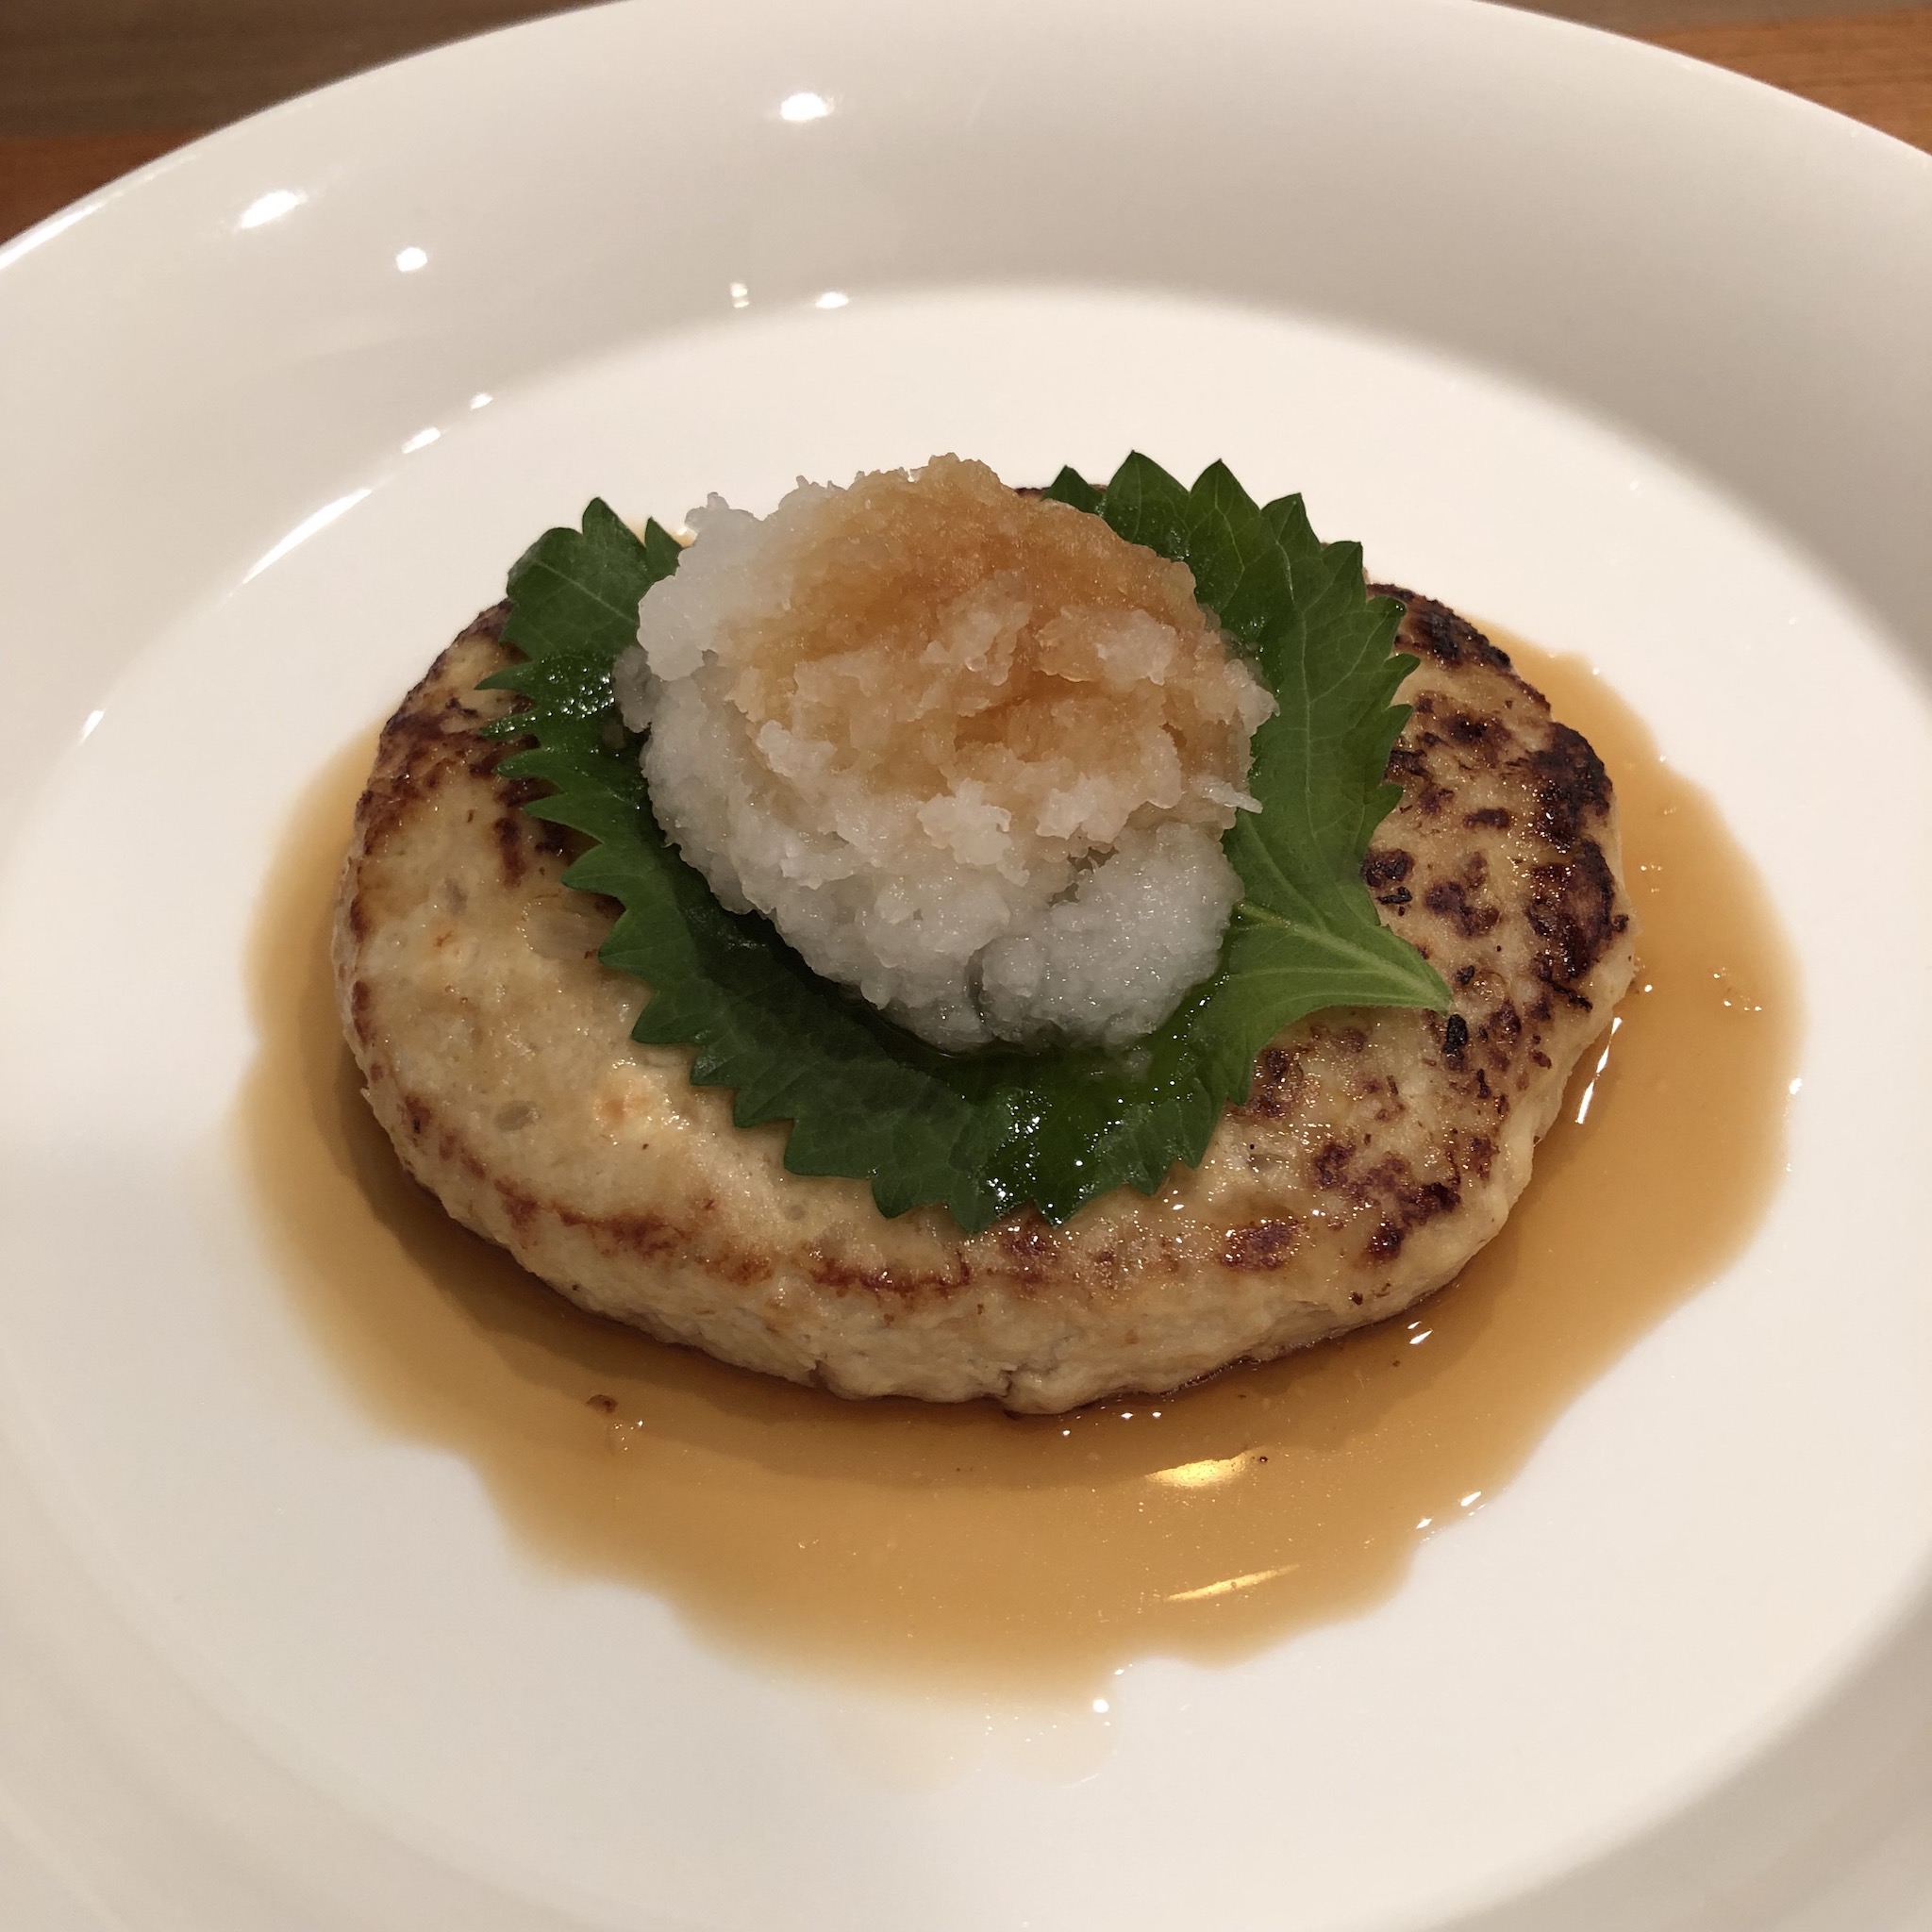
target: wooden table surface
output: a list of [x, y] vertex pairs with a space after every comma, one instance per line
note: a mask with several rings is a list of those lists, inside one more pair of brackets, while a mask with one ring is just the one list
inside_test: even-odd
[[[1881, 12], [1817, 15], [1741, 24], [1721, 22], [1645, 34], [1653, 42], [1792, 92], [1932, 152], [1932, 5]], [[84, 49], [53, 49], [71, 58], [47, 64], [46, 113], [37, 114], [28, 94], [0, 125], [0, 241], [91, 191], [205, 131], [194, 125], [131, 126], [126, 85], [108, 75], [90, 97]], [[335, 65], [347, 72], [394, 49], [367, 38], [341, 42]], [[22, 121], [58, 123], [56, 131], [3, 131]], [[299, 73], [298, 85], [329, 75], [327, 67]], [[195, 100], [194, 92], [178, 88], [158, 99]], [[504, 8], [506, 15], [538, 11], [539, 4]]]

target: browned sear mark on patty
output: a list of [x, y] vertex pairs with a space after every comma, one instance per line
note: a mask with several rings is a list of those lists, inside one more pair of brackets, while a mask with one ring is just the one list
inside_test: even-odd
[[1467, 887], [1459, 881], [1440, 879], [1429, 884], [1423, 902], [1428, 910], [1452, 924], [1464, 938], [1475, 938], [1491, 931], [1500, 921], [1501, 912], [1495, 906], [1473, 903]]
[[1387, 582], [1368, 585], [1371, 595], [1394, 597], [1406, 606], [1406, 615], [1398, 635], [1398, 647], [1413, 651], [1446, 666], [1455, 667], [1472, 659], [1480, 664], [1508, 668], [1510, 659], [1469, 623], [1441, 604]]
[[1229, 1232], [1220, 1258], [1224, 1266], [1240, 1271], [1274, 1271], [1281, 1267], [1295, 1246], [1299, 1234], [1299, 1224], [1293, 1218], [1262, 1220]]
[[1410, 853], [1402, 849], [1371, 847], [1363, 859], [1362, 875], [1364, 882], [1380, 904], [1391, 907], [1404, 907], [1411, 902], [1412, 894], [1405, 883], [1413, 870], [1414, 860]]
[[1590, 829], [1602, 823], [1608, 813], [1612, 793], [1607, 770], [1586, 739], [1566, 724], [1553, 721], [1548, 725], [1544, 743], [1531, 752], [1527, 761], [1537, 782], [1539, 830], [1553, 845], [1571, 845], [1583, 838]]
[[1627, 919], [1617, 910], [1617, 887], [1602, 849], [1591, 839], [1579, 842], [1574, 859], [1536, 866], [1532, 872], [1533, 889], [1525, 909], [1526, 920], [1543, 945], [1537, 960], [1540, 974], [1547, 983], [1568, 991], [1583, 976], [1627, 925]]

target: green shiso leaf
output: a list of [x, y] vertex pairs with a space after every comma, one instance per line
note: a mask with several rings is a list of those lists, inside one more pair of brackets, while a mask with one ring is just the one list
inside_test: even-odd
[[635, 740], [624, 731], [611, 695], [611, 665], [636, 636], [638, 600], [678, 564], [679, 545], [653, 522], [639, 540], [600, 499], [588, 506], [581, 530], [551, 529], [511, 569], [506, 640], [525, 656], [487, 681], [526, 700], [497, 730], [536, 741], [502, 767], [555, 788], [524, 808], [595, 841], [564, 875], [570, 886], [613, 897], [625, 909], [599, 957], [651, 987], [634, 1038], [693, 1048], [692, 1081], [733, 1088], [736, 1123], [791, 1122], [784, 1160], [794, 1173], [865, 1178], [887, 1216], [939, 1202], [971, 1233], [1030, 1203], [1054, 1223], [1118, 1186], [1156, 1192], [1176, 1161], [1197, 1164], [1224, 1106], [1245, 1098], [1257, 1055], [1282, 1027], [1313, 1011], [1345, 1006], [1449, 1007], [1448, 990], [1419, 952], [1381, 925], [1359, 872], [1372, 833], [1400, 795], [1383, 774], [1407, 711], [1391, 701], [1414, 658], [1391, 654], [1401, 606], [1365, 594], [1358, 545], [1319, 542], [1296, 496], [1258, 508], [1220, 463], [1189, 489], [1136, 454], [1102, 491], [1064, 469], [1047, 492], [1191, 569], [1199, 595], [1276, 695], [1278, 711], [1255, 733], [1250, 789], [1264, 809], [1242, 814], [1224, 845], [1244, 884], [1215, 976], [1191, 991], [1168, 1023], [1125, 1053], [1084, 1048], [941, 1054], [811, 972], [762, 917], [729, 913], [663, 838], [649, 808]]

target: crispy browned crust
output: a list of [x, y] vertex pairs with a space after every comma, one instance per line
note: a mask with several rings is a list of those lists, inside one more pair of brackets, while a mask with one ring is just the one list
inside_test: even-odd
[[1016, 1407], [1047, 1411], [1124, 1389], [1165, 1390], [1241, 1356], [1265, 1357], [1397, 1310], [1448, 1279], [1502, 1223], [1574, 1061], [1629, 980], [1631, 918], [1619, 883], [1613, 788], [1594, 752], [1470, 625], [1430, 600], [1391, 590], [1407, 607], [1399, 643], [1423, 660], [1402, 691], [1415, 708], [1388, 768], [1404, 791], [1363, 866], [1383, 918], [1434, 960], [1455, 991], [1455, 1012], [1340, 1010], [1292, 1026], [1261, 1055], [1246, 1105], [1228, 1110], [1198, 1172], [1179, 1170], [1153, 1201], [1122, 1190], [1056, 1229], [1030, 1211], [970, 1238], [938, 1208], [886, 1222], [859, 1182], [794, 1176], [782, 1168], [783, 1126], [735, 1129], [724, 1093], [689, 1086], [688, 1053], [628, 1041], [644, 991], [593, 958], [615, 908], [558, 886], [575, 837], [519, 810], [532, 788], [497, 774], [511, 745], [478, 735], [511, 701], [475, 686], [504, 660], [504, 606], [484, 613], [439, 659], [387, 725], [358, 817], [338, 906], [335, 960], [344, 1027], [373, 1106], [408, 1168], [455, 1214], [584, 1305], [746, 1364], [854, 1394], [994, 1395]]

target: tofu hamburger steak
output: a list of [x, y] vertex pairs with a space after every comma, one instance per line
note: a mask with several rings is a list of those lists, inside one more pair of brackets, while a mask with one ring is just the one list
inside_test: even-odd
[[[504, 770], [520, 741], [497, 735], [522, 701], [482, 682], [519, 661], [499, 605], [450, 644], [385, 727], [341, 879], [333, 948], [341, 1019], [372, 1107], [408, 1169], [460, 1221], [583, 1307], [742, 1365], [852, 1396], [991, 1397], [1017, 1411], [1054, 1412], [1118, 1391], [1165, 1391], [1240, 1358], [1266, 1358], [1398, 1312], [1449, 1280], [1504, 1223], [1575, 1063], [1630, 982], [1633, 946], [1611, 783], [1592, 750], [1469, 624], [1421, 595], [1376, 587], [1403, 607], [1394, 646], [1418, 659], [1395, 694], [1410, 710], [1385, 760], [1399, 795], [1357, 861], [1375, 919], [1432, 966], [1449, 1004], [1332, 1006], [1281, 1026], [1246, 1065], [1196, 1164], [1175, 1159], [1151, 1192], [1116, 1185], [1057, 1219], [1026, 1204], [970, 1229], [935, 1200], [888, 1217], [864, 1176], [789, 1170], [787, 1119], [738, 1126], [727, 1087], [693, 1084], [691, 1046], [632, 1039], [651, 988], [598, 959], [620, 908], [561, 880], [589, 840], [529, 811], [549, 788]], [[686, 557], [642, 596], [637, 640], [611, 673], [658, 824], [727, 912], [766, 921], [825, 986], [941, 1055], [1137, 1055], [1215, 973], [1245, 884], [1230, 861], [1238, 821], [1274, 809], [1250, 791], [1250, 757], [1277, 703], [1179, 562], [1123, 539], [1088, 509], [1011, 493], [981, 466], [940, 458], [924, 469], [800, 490], [762, 522], [712, 503]]]

